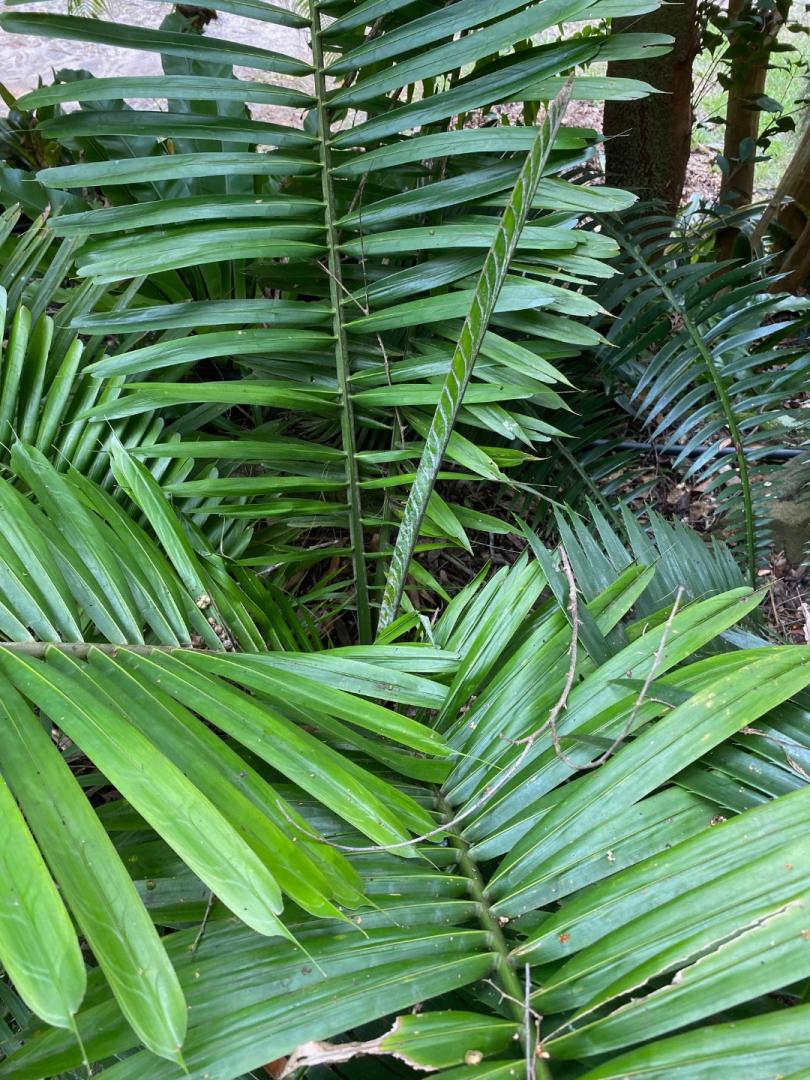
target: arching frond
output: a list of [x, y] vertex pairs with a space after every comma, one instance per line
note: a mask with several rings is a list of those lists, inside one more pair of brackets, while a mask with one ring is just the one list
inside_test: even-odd
[[[527, 127], [464, 127], [459, 117], [501, 101], [546, 102], [555, 96], [567, 72], [592, 59], [660, 52], [667, 43], [657, 36], [600, 34], [541, 42], [541, 35], [563, 19], [569, 23], [599, 17], [599, 2], [529, 4], [506, 0], [490, 12], [462, 2], [442, 14], [364, 4], [312, 6], [304, 14], [267, 4], [212, 5], [260, 22], [302, 29], [312, 40], [312, 64], [259, 47], [210, 37], [177, 12], [156, 30], [70, 16], [12, 11], [2, 16], [5, 29], [155, 52], [162, 57], [164, 76], [74, 79], [23, 96], [20, 108], [48, 110], [39, 127], [45, 138], [107, 149], [83, 162], [41, 170], [35, 179], [48, 191], [79, 193], [88, 209], [53, 214], [49, 226], [58, 236], [88, 236], [78, 255], [78, 277], [104, 285], [144, 276], [153, 294], [169, 283], [190, 306], [167, 297], [128, 312], [83, 317], [76, 327], [104, 335], [139, 332], [142, 340], [88, 366], [91, 377], [125, 382], [116, 399], [93, 407], [92, 419], [111, 422], [157, 410], [181, 434], [192, 418], [239, 409], [241, 439], [257, 436], [270, 409], [278, 432], [307, 443], [294, 458], [267, 445], [262, 477], [242, 486], [264, 496], [241, 504], [240, 515], [283, 517], [294, 526], [250, 550], [254, 559], [312, 562], [300, 538], [310, 531], [350, 538], [330, 545], [349, 552], [361, 636], [369, 638], [382, 579], [369, 578], [369, 533], [388, 551], [412, 472], [418, 462], [448, 362], [498, 220], [536, 133]], [[444, 471], [493, 480], [517, 457], [508, 445], [516, 436], [530, 453], [549, 428], [537, 415], [563, 407], [557, 342], [594, 338], [574, 322], [600, 310], [577, 286], [600, 275], [616, 247], [601, 236], [574, 228], [580, 215], [628, 205], [624, 192], [574, 186], [559, 174], [593, 147], [594, 132], [562, 128], [549, 148], [527, 227], [523, 229], [444, 457]], [[286, 122], [257, 120], [246, 111], [244, 102], [273, 106]], [[277, 85], [233, 77], [233, 64], [271, 73]], [[170, 102], [167, 110], [128, 107], [131, 98]], [[459, 543], [459, 530], [439, 529], [445, 543]], [[304, 110], [303, 126], [289, 110]]]
[[[754, 1001], [761, 1015], [745, 1029], [752, 1062], [771, 1063], [778, 1032], [787, 1064], [803, 1053], [802, 1009], [782, 1009], [766, 995], [810, 975], [810, 959], [800, 947], [808, 894], [806, 838], [810, 807], [804, 769], [810, 762], [810, 713], [801, 691], [810, 681], [810, 654], [800, 646], [703, 652], [759, 602], [743, 587], [634, 619], [630, 614], [654, 578], [654, 568], [631, 567], [590, 600], [578, 600], [579, 647], [571, 654], [570, 599], [540, 601], [547, 573], [526, 558], [459, 596], [435, 626], [436, 647], [397, 646], [297, 657], [91, 649], [84, 659], [52, 647], [41, 660], [0, 649], [6, 703], [18, 694], [47, 711], [97, 766], [109, 771], [124, 799], [97, 812], [154, 921], [171, 930], [160, 940], [190, 1012], [182, 1053], [190, 1074], [235, 1077], [288, 1054], [300, 1064], [344, 1060], [346, 1070], [394, 1053], [427, 1067], [470, 1070], [470, 1050], [490, 1076], [527, 1076], [520, 1035], [553, 1076], [570, 1059], [593, 1065], [593, 1076], [612, 1075], [603, 1059], [618, 1054], [617, 1069], [641, 1039], [651, 1068], [686, 1060], [717, 1031], [711, 1021]], [[223, 833], [229, 821], [295, 902], [282, 916], [289, 942], [266, 938], [273, 909], [262, 915], [253, 878], [242, 887], [213, 879], [224, 840], [198, 848], [199, 834], [167, 815], [129, 762], [148, 762], [148, 776], [176, 769], [173, 798], [209, 800], [187, 819]], [[94, 975], [75, 1020], [86, 1054], [113, 1077], [180, 1077], [180, 1066], [145, 1049], [124, 991], [118, 991], [130, 1023], [110, 1010], [107, 987]], [[0, 1065], [0, 1076], [52, 1076], [81, 1064], [81, 1051], [72, 1034], [33, 1026], [22, 1046]], [[381, 695], [412, 704], [444, 731], [450, 756], [414, 759], [443, 771], [407, 778], [399, 751], [374, 740], [384, 716], [401, 725], [393, 737], [423, 750], [443, 745], [429, 728], [370, 701]], [[285, 826], [269, 848], [247, 826], [244, 800]], [[327, 1039], [388, 1016], [381, 1033], [340, 1052]], [[308, 750], [300, 773], [291, 737], [301, 707], [306, 708]], [[380, 766], [365, 765], [362, 791], [340, 773], [377, 747]], [[283, 755], [256, 736], [261, 724], [286, 725]], [[236, 780], [230, 760], [239, 743], [265, 760], [243, 764]], [[735, 1044], [731, 1029], [713, 1044], [709, 1060], [721, 1063]], [[314, 897], [326, 862], [337, 895]], [[566, 579], [545, 557], [555, 592]], [[417, 1022], [392, 1020], [419, 1002]], [[43, 756], [60, 757], [39, 727]], [[445, 670], [449, 686], [416, 671]], [[12, 729], [0, 722], [0, 738], [13, 749]], [[336, 737], [345, 745], [343, 760], [326, 745]], [[337, 695], [335, 679], [362, 696]], [[219, 897], [206, 918], [207, 888]], [[304, 876], [286, 877], [286, 857]], [[214, 759], [207, 748], [229, 736]], [[409, 848], [408, 830], [426, 834]], [[363, 657], [378, 658], [374, 678]]]
[[800, 406], [808, 374], [808, 307], [805, 298], [778, 293], [778, 276], [769, 275], [766, 261], [718, 263], [707, 259], [701, 245], [713, 234], [710, 227], [696, 228], [687, 218], [681, 225], [643, 205], [629, 213], [602, 220], [600, 228], [618, 241], [623, 252], [615, 264], [621, 273], [595, 293], [612, 318], [597, 324], [607, 340], [595, 349], [596, 370], [570, 373], [584, 393], [575, 403], [574, 416], [562, 415], [549, 454], [524, 470], [524, 477], [541, 498], [517, 504], [540, 524], [554, 501], [585, 508], [584, 498], [598, 501], [605, 513], [621, 502], [657, 502], [659, 475], [697, 490], [710, 507], [713, 529], [730, 543], [751, 579], [770, 542], [770, 501], [776, 496], [778, 472], [788, 457], [803, 456], [807, 437], [806, 410]]
[[[477, 577], [432, 621], [407, 612], [370, 644], [392, 544], [465, 318], [478, 305], [474, 344], [422, 497], [422, 541], [461, 545], [485, 519], [430, 493], [434, 480], [502, 481], [555, 437], [572, 389], [560, 365], [610, 338], [616, 381], [641, 368], [643, 403], [693, 400], [712, 413], [719, 378], [730, 400], [759, 401], [759, 370], [799, 372], [779, 310], [742, 276], [699, 282], [689, 260], [636, 236], [633, 273], [603, 288], [620, 243], [578, 222], [628, 207], [625, 193], [570, 183], [566, 171], [591, 153], [595, 133], [562, 127], [534, 162], [543, 175], [506, 248], [497, 227], [538, 134], [522, 125], [466, 126], [471, 114], [517, 100], [544, 107], [574, 75], [572, 95], [644, 93], [644, 87], [582, 75], [586, 63], [656, 54], [670, 44], [656, 35], [609, 35], [605, 19], [647, 10], [648, 0], [457, 0], [444, 6], [391, 0], [324, 0], [301, 11], [258, 0], [212, 0], [209, 9], [310, 37], [309, 61], [251, 41], [221, 39], [181, 5], [157, 29], [16, 8], [0, 16], [4, 29], [156, 54], [164, 74], [99, 79], [68, 74], [20, 99], [65, 157], [4, 171], [0, 191], [30, 191], [23, 210], [50, 213], [22, 234], [11, 212], [1, 224], [11, 328], [0, 390], [6, 471], [0, 479], [0, 798], [8, 824], [0, 894], [1, 983], [0, 1078], [67, 1077], [85, 1063], [114, 1080], [232, 1080], [287, 1056], [287, 1071], [324, 1066], [356, 1079], [419, 1066], [446, 1076], [532, 1079], [630, 1068], [688, 1068], [713, 1037], [707, 1060], [722, 1069], [745, 1038], [752, 1069], [804, 1069], [805, 1019], [795, 987], [807, 977], [810, 647], [769, 647], [735, 633], [760, 603], [719, 548], [699, 580], [681, 581], [692, 542], [653, 519], [654, 541], [629, 527], [632, 556], [597, 514], [598, 544], [579, 521], [562, 524], [571, 554], [548, 552], [533, 534], [514, 566]], [[323, 649], [318, 632], [348, 606], [356, 613], [358, 644]], [[668, 321], [661, 333], [661, 282], [699, 330], [702, 345]], [[673, 335], [682, 366], [671, 385], [654, 383]], [[295, 599], [306, 591], [329, 615], [315, 628]], [[727, 297], [745, 306], [743, 341], [726, 320]], [[501, 238], [496, 287], [476, 288]], [[553, 35], [554, 27], [599, 20], [595, 33]], [[254, 116], [245, 104], [287, 111]]]
[[671, 467], [691, 482], [699, 483], [716, 502], [728, 536], [740, 543], [753, 576], [757, 550], [767, 542], [768, 498], [774, 465], [769, 459], [770, 450], [801, 442], [806, 424], [800, 410], [791, 408], [790, 401], [806, 383], [810, 360], [806, 339], [809, 314], [804, 300], [767, 291], [776, 279], [761, 279], [761, 266], [694, 262], [689, 242], [672, 234], [670, 222], [645, 215], [623, 219], [621, 226], [606, 226], [622, 246], [622, 285], [602, 291], [601, 302], [618, 316], [606, 333], [610, 347], [600, 352], [599, 363], [624, 408], [649, 431], [649, 439], [671, 458]]

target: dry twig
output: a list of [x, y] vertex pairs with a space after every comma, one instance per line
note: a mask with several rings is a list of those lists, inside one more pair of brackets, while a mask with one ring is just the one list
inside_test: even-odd
[[[485, 787], [481, 794], [450, 820], [422, 835], [403, 842], [387, 845], [354, 846], [338, 844], [304, 828], [292, 819], [279, 802], [279, 809], [288, 822], [310, 839], [350, 854], [380, 853], [405, 848], [443, 834], [456, 827], [487, 804], [498, 791], [515, 776], [530, 753], [538, 738], [547, 728], [552, 727], [567, 701], [574, 682], [577, 659], [577, 622], [575, 588], [571, 588], [573, 629], [568, 672], [561, 694], [544, 722], [527, 736], [513, 741], [513, 745], [522, 747], [521, 752], [509, 767], [504, 770], [492, 784]], [[565, 552], [560, 548], [562, 558], [569, 580], [573, 582], [573, 574]]]
[[578, 656], [578, 604], [576, 596], [576, 586], [570, 563], [564, 549], [560, 547], [561, 561], [569, 586], [569, 611], [572, 628], [568, 670], [561, 693], [544, 722], [527, 736], [511, 741], [512, 745], [522, 747], [521, 751], [512, 763], [468, 805], [448, 821], [417, 837], [388, 845], [344, 845], [328, 839], [313, 831], [306, 829], [292, 818], [279, 801], [278, 808], [287, 821], [307, 838], [348, 854], [365, 854], [382, 853], [407, 848], [445, 834], [479, 811], [517, 774], [541, 735], [549, 728], [554, 748], [560, 759], [575, 770], [591, 769], [603, 764], [622, 742], [633, 725], [651, 684], [662, 662], [664, 649], [683, 594], [683, 588], [679, 589], [650, 668], [626, 725], [621, 734], [600, 758], [585, 764], [576, 763], [562, 751], [556, 725], [558, 717], [566, 705], [575, 679]]
[[558, 755], [569, 767], [581, 771], [593, 769], [603, 765], [622, 743], [632, 729], [642, 705], [645, 701], [650, 687], [661, 665], [664, 649], [670, 634], [672, 625], [685, 589], [681, 586], [678, 591], [650, 668], [631, 712], [621, 732], [602, 755], [590, 762], [577, 764], [562, 751], [555, 729], [552, 727], [552, 739]]

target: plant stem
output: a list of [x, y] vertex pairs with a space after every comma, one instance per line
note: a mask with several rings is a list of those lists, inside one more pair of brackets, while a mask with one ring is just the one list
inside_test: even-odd
[[378, 631], [386, 628], [396, 618], [407, 580], [410, 564], [419, 536], [419, 531], [459, 414], [469, 382], [521, 234], [531, 209], [532, 202], [571, 95], [571, 79], [550, 104], [544, 125], [537, 129], [535, 140], [527, 155], [512, 192], [508, 196], [491, 246], [485, 256], [468, 312], [461, 329], [408, 496], [391, 558], [390, 567], [381, 604]]
[[[510, 951], [497, 918], [492, 913], [485, 891], [485, 884], [476, 862], [470, 855], [466, 842], [453, 830], [449, 830], [448, 836], [451, 843], [458, 853], [458, 866], [468, 881], [471, 896], [477, 903], [480, 923], [488, 935], [495, 957], [495, 976], [510, 1012], [519, 1024], [522, 1044], [526, 1050], [527, 1039], [531, 1041], [531, 1028], [527, 1037], [525, 1027], [526, 1009], [523, 1004], [525, 989], [512, 966], [509, 957]], [[552, 1080], [552, 1075], [546, 1062], [538, 1056], [535, 1067], [538, 1080]], [[440, 794], [437, 798], [438, 807], [448, 821], [453, 819], [453, 811]], [[535, 1046], [530, 1046], [530, 1053], [534, 1054]]]
[[351, 388], [351, 373], [348, 343], [343, 317], [343, 286], [338, 237], [336, 202], [332, 176], [331, 148], [329, 142], [329, 111], [326, 101], [326, 87], [321, 39], [320, 15], [315, 0], [309, 0], [315, 94], [317, 101], [319, 147], [322, 187], [327, 238], [330, 298], [333, 310], [333, 325], [337, 381], [340, 398], [342, 447], [345, 454], [350, 541], [353, 555], [358, 630], [360, 643], [369, 643], [372, 638], [371, 618], [365, 548], [361, 514], [361, 499]]
[[[154, 652], [169, 652], [179, 648], [192, 648], [191, 644], [181, 645], [116, 644], [104, 642], [48, 642], [26, 641], [23, 642], [0, 642], [0, 649], [21, 655], [37, 658], [43, 658], [49, 650], [56, 650], [79, 659], [84, 659], [92, 649], [114, 656], [120, 650], [147, 656]], [[196, 651], [210, 651], [201, 649]]]

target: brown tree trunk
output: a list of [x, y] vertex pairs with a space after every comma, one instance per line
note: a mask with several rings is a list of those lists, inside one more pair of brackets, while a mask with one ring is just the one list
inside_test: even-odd
[[671, 53], [653, 58], [610, 62], [607, 69], [608, 77], [640, 79], [662, 91], [637, 101], [608, 101], [605, 107], [604, 122], [606, 170], [606, 183], [634, 191], [640, 198], [661, 200], [674, 213], [681, 199], [690, 150], [692, 126], [692, 64], [698, 48], [696, 17], [696, 0], [686, 0], [682, 3], [668, 4], [638, 18], [613, 19], [613, 32], [664, 33], [674, 36], [675, 43]]
[[810, 219], [809, 217], [804, 229], [790, 250], [781, 268], [788, 276], [777, 284], [778, 289], [790, 292], [807, 291], [807, 287], [810, 280]]
[[799, 244], [802, 237], [807, 235], [807, 229], [810, 222], [810, 125], [808, 125], [779, 186], [781, 192], [778, 219], [779, 224], [793, 239], [791, 254], [794, 258], [798, 254], [795, 249]]
[[803, 230], [810, 216], [810, 124], [808, 124], [775, 192], [758, 223], [752, 238], [753, 243], [761, 239], [770, 223], [775, 220], [796, 239]]
[[796, 150], [784, 173], [777, 189], [757, 224], [752, 237], [752, 244], [760, 240], [771, 223], [776, 222], [783, 237], [786, 255], [780, 269], [789, 275], [776, 284], [775, 289], [793, 291], [806, 285], [810, 276], [810, 125], [808, 125]]
[[768, 15], [761, 15], [753, 0], [730, 0], [728, 14], [730, 22], [739, 24], [730, 30], [727, 54], [730, 60], [728, 95], [723, 155], [728, 165], [721, 182], [720, 201], [739, 208], [752, 202], [754, 188], [756, 145], [761, 114], [755, 103], [764, 93], [771, 51], [785, 18], [776, 6]]

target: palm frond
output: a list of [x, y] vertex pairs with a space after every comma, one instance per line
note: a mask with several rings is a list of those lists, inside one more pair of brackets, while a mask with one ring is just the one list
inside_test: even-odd
[[556, 514], [557, 527], [579, 584], [588, 600], [592, 599], [618, 575], [634, 564], [656, 566], [656, 574], [636, 603], [636, 611], [641, 615], [652, 615], [672, 604], [680, 589], [689, 600], [699, 600], [712, 594], [739, 588], [745, 585], [745, 579], [729, 547], [717, 538], [704, 539], [678, 521], [668, 521], [655, 511], [647, 511], [649, 523], [646, 529], [626, 506], [620, 509], [621, 528], [616, 528], [596, 504], [587, 504], [587, 518], [574, 512]]
[[[806, 837], [810, 798], [801, 763], [810, 756], [810, 711], [799, 693], [810, 681], [809, 650], [796, 646], [700, 653], [759, 602], [743, 588], [702, 598], [656, 619], [628, 616], [654, 578], [655, 569], [632, 566], [591, 600], [581, 599], [610, 654], [599, 662], [580, 640], [576, 679], [556, 726], [562, 755], [542, 723], [565, 682], [571, 644], [566, 605], [541, 599], [546, 574], [526, 558], [459, 597], [435, 628], [440, 648], [374, 646], [356, 651], [388, 664], [384, 688], [341, 650], [312, 657], [291, 682], [295, 657], [93, 650], [82, 660], [53, 649], [41, 660], [0, 651], [4, 679], [52, 715], [65, 715], [65, 729], [113, 774], [125, 801], [98, 811], [154, 920], [172, 930], [161, 939], [190, 1011], [182, 1058], [191, 1075], [237, 1076], [299, 1050], [329, 1064], [330, 1045], [310, 1046], [423, 1003], [423, 1013], [351, 1052], [400, 1055], [424, 1067], [468, 1070], [480, 1059], [489, 1076], [528, 1076], [519, 1041], [526, 1016], [543, 1015], [537, 1044], [552, 1075], [570, 1059], [594, 1063], [593, 1076], [614, 1075], [600, 1058], [630, 1053], [639, 1041], [659, 1072], [695, 1052], [743, 1004], [755, 1001], [764, 1014], [745, 1028], [753, 1061], [771, 1063], [778, 1032], [788, 1064], [802, 1053], [802, 1009], [781, 1009], [765, 995], [810, 975], [808, 954], [796, 945], [807, 917]], [[331, 671], [343, 671], [363, 696], [346, 701], [352, 730], [370, 714], [369, 697], [393, 694], [436, 712], [436, 724], [446, 729], [452, 764], [440, 790], [403, 776], [392, 757], [365, 774], [364, 806], [374, 790], [393, 800], [385, 828], [439, 829], [449, 843], [421, 842], [400, 852], [362, 840], [378, 830], [341, 809], [336, 776], [329, 796], [323, 778], [300, 779], [292, 760], [272, 752], [271, 770], [285, 769], [296, 787], [245, 764], [244, 795], [254, 800], [273, 783], [265, 814], [283, 804], [295, 857], [344, 863], [356, 900], [353, 922], [289, 906], [282, 919], [294, 941], [270, 940], [227, 916], [228, 897], [219, 895], [200, 935], [208, 894], [200, 866], [165, 823], [152, 833], [157, 809], [102, 743], [115, 732], [163, 770], [181, 753], [187, 785], [201, 784], [203, 747], [217, 739], [231, 700], [240, 718], [229, 734], [245, 743], [257, 709], [293, 716]], [[180, 1066], [137, 1047], [139, 1034], [112, 1011], [104, 981], [92, 974], [75, 1022], [87, 1054], [115, 1079], [147, 1075], [180, 1080]], [[81, 1065], [81, 1049], [71, 1034], [31, 1024], [24, 1044], [0, 1064], [0, 1076], [50, 1076]], [[218, 753], [205, 767], [207, 796], [228, 821], [238, 814], [231, 767]], [[436, 663], [441, 656], [451, 683], [395, 673]], [[577, 772], [626, 726], [633, 723], [600, 769]], [[722, 1063], [736, 1044], [735, 1028], [722, 1029], [710, 1060]], [[752, 797], [731, 807], [725, 793], [743, 771]], [[94, 735], [76, 710], [90, 701], [106, 722]], [[326, 737], [353, 738], [323, 713]], [[368, 739], [346, 749], [346, 761], [369, 750]], [[328, 690], [323, 707], [335, 715], [335, 690]], [[154, 705], [139, 711], [131, 707], [146, 693]], [[522, 1005], [526, 970], [532, 1011]], [[342, 1067], [364, 1076], [360, 1058]], [[541, 731], [524, 755], [525, 738], [539, 726]]]
[[[139, 895], [83, 789], [83, 773], [94, 767], [126, 798], [136, 833], [149, 825], [211, 892], [259, 933], [291, 936], [279, 918], [283, 893], [317, 916], [342, 917], [336, 903], [356, 906], [361, 897], [356, 876], [341, 858], [303, 837], [288, 836], [298, 817], [250, 761], [263, 762], [317, 797], [377, 843], [397, 843], [431, 825], [431, 817], [408, 795], [344, 756], [347, 744], [405, 775], [439, 780], [445, 773], [443, 739], [413, 719], [356, 695], [380, 696], [422, 707], [441, 701], [442, 689], [397, 664], [381, 685], [379, 668], [341, 652], [312, 664], [305, 653], [255, 653], [275, 617], [225, 574], [221, 557], [197, 550], [148, 472], [116, 446], [113, 470], [147, 520], [143, 529], [102, 489], [77, 473], [58, 474], [35, 449], [16, 444], [10, 463], [33, 499], [3, 480], [2, 629], [9, 641], [0, 645], [0, 665], [5, 683], [0, 731], [4, 775], [28, 821], [12, 817], [6, 924], [0, 931], [0, 953], [25, 1003], [48, 1022], [69, 1028], [84, 991], [84, 968], [61, 904], [66, 901], [137, 1038], [157, 1054], [175, 1059], [186, 1029], [183, 995]], [[75, 773], [40, 722], [43, 718], [79, 756]], [[17, 898], [25, 898], [24, 936], [15, 932]], [[52, 908], [51, 938], [42, 938], [35, 926]], [[62, 891], [55, 894], [28, 827]], [[259, 661], [251, 668], [247, 653], [227, 653], [236, 643]], [[296, 644], [289, 629], [282, 642]], [[210, 666], [216, 654], [226, 666]]]
[[623, 284], [603, 291], [601, 302], [619, 315], [606, 333], [610, 346], [599, 354], [599, 364], [625, 411], [648, 430], [650, 440], [671, 457], [671, 467], [684, 478], [701, 485], [716, 502], [727, 536], [741, 545], [753, 580], [758, 552], [767, 543], [768, 497], [774, 466], [769, 461], [770, 450], [802, 441], [806, 420], [790, 403], [806, 382], [809, 360], [806, 345], [808, 306], [802, 299], [767, 291], [778, 279], [761, 277], [762, 266], [695, 262], [688, 239], [672, 234], [670, 221], [645, 215], [623, 219], [621, 227], [606, 226], [623, 248]]
[[771, 509], [779, 466], [786, 456], [805, 456], [806, 418], [800, 403], [808, 369], [806, 299], [778, 292], [779, 277], [768, 273], [767, 259], [718, 263], [705, 256], [717, 223], [695, 225], [688, 215], [678, 224], [647, 205], [602, 221], [600, 228], [618, 241], [623, 253], [615, 264], [621, 274], [598, 289], [596, 296], [612, 320], [597, 324], [607, 340], [595, 349], [596, 370], [579, 374], [575, 367], [564, 368], [583, 393], [574, 404], [574, 416], [559, 415], [560, 431], [552, 435], [551, 452], [522, 471], [536, 498], [525, 497], [517, 506], [538, 527], [548, 525], [553, 502], [584, 508], [589, 498], [610, 515], [621, 502], [643, 507], [660, 500], [662, 485], [680, 483], [697, 491], [708, 506], [711, 531], [728, 541], [752, 579], [769, 545]]
[[[656, 54], [669, 44], [657, 36], [596, 34], [540, 40], [553, 25], [644, 11], [646, 2], [458, 1], [439, 8], [387, 0], [326, 0], [301, 14], [258, 0], [213, 0], [212, 9], [310, 32], [313, 63], [203, 33], [202, 21], [174, 13], [157, 30], [16, 9], [1, 16], [6, 29], [156, 52], [163, 76], [63, 79], [18, 103], [41, 113], [41, 134], [79, 152], [37, 173], [39, 198], [53, 213], [22, 236], [7, 216], [13, 334], [0, 388], [0, 417], [14, 443], [2, 482], [0, 793], [10, 824], [0, 909], [0, 1001], [1, 1077], [49, 1078], [92, 1064], [111, 1078], [240, 1077], [288, 1055], [356, 1077], [403, 1073], [391, 1051], [446, 1076], [547, 1077], [617, 1067], [639, 1049], [660, 1073], [720, 1030], [713, 1060], [727, 1064], [744, 1028], [755, 1067], [803, 1069], [803, 1016], [795, 986], [810, 975], [806, 935], [810, 648], [765, 646], [738, 629], [760, 604], [720, 546], [711, 555], [653, 517], [653, 538], [628, 524], [631, 549], [597, 513], [598, 543], [580, 521], [560, 522], [571, 554], [547, 552], [535, 535], [514, 566], [477, 577], [432, 624], [409, 611], [369, 644], [389, 552], [478, 278], [536, 131], [511, 126], [464, 127], [464, 114], [507, 101], [549, 102], [574, 69], [573, 94], [644, 92], [579, 74], [588, 61]], [[481, 349], [434, 477], [501, 480], [555, 434], [569, 388], [560, 365], [584, 348], [601, 348], [604, 310], [633, 292], [614, 330], [617, 380], [639, 360], [622, 336], [634, 309], [658, 331], [661, 305], [644, 291], [644, 266], [595, 301], [582, 286], [606, 280], [619, 245], [577, 221], [628, 206], [624, 193], [572, 184], [560, 174], [591, 151], [592, 132], [558, 131], [495, 306], [476, 329]], [[738, 278], [724, 283], [752, 320], [739, 342], [708, 284], [678, 255], [653, 269], [676, 298], [684, 282], [692, 323], [743, 384], [750, 342], [758, 366], [799, 363], [761, 319], [778, 313]], [[355, 607], [361, 644], [324, 649], [290, 582], [304, 594]], [[456, 510], [441, 492], [426, 503], [422, 538], [460, 546], [487, 517]], [[253, 119], [245, 101], [304, 110], [302, 126]], [[68, 394], [48, 377], [71, 349], [83, 351]], [[277, 76], [270, 85], [234, 77], [234, 64]], [[55, 288], [71, 326], [48, 328]], [[694, 378], [694, 337], [681, 343], [687, 378]], [[64, 396], [51, 442], [38, 435]], [[168, 102], [167, 108], [130, 109], [130, 99]], [[41, 903], [22, 901], [27, 880]], [[307, 576], [314, 559], [334, 566]]]
[[[206, 308], [182, 311], [162, 298], [123, 316], [83, 318], [76, 326], [106, 335], [131, 327], [146, 335], [137, 348], [122, 348], [86, 369], [95, 378], [124, 381], [120, 394], [89, 411], [97, 423], [157, 412], [182, 436], [187, 420], [240, 412], [238, 437], [251, 439], [271, 416], [275, 433], [305, 441], [312, 456], [306, 467], [267, 448], [262, 480], [278, 485], [270, 498], [243, 501], [238, 514], [264, 516], [274, 501], [292, 528], [251, 547], [252, 560], [312, 562], [301, 539], [311, 530], [331, 537], [352, 559], [355, 606], [367, 639], [383, 578], [368, 576], [369, 534], [378, 534], [380, 551], [387, 552], [404, 504], [399, 489], [418, 462], [448, 362], [503, 207], [536, 134], [530, 128], [456, 128], [454, 117], [497, 101], [552, 99], [562, 73], [591, 58], [653, 53], [667, 46], [653, 35], [593, 36], [511, 49], [557, 23], [558, 10], [505, 0], [494, 14], [464, 5], [443, 16], [390, 9], [365, 43], [366, 14], [375, 23], [374, 5], [326, 9], [312, 7], [305, 16], [266, 4], [227, 6], [245, 17], [308, 29], [313, 41], [313, 65], [254, 46], [209, 38], [173, 16], [157, 31], [62, 15], [10, 12], [2, 17], [6, 30], [69, 38], [158, 52], [166, 75], [62, 82], [24, 96], [19, 107], [44, 110], [42, 136], [106, 149], [91, 161], [41, 170], [37, 179], [48, 189], [81, 193], [89, 209], [52, 215], [50, 227], [59, 236], [88, 235], [78, 255], [79, 278], [107, 285], [142, 276], [153, 293], [166, 282]], [[615, 247], [594, 233], [573, 228], [581, 214], [628, 205], [625, 193], [574, 186], [558, 174], [594, 145], [594, 133], [562, 128], [554, 142], [478, 362], [444, 458], [445, 472], [500, 480], [515, 435], [529, 452], [549, 431], [539, 414], [563, 407], [555, 361], [559, 338], [580, 340], [572, 320], [593, 317], [599, 310], [575, 285], [602, 275]], [[303, 127], [253, 120], [243, 102], [269, 102], [308, 110]], [[285, 82], [276, 86], [233, 78], [234, 63], [280, 75]], [[131, 97], [169, 100], [167, 112], [106, 105]], [[583, 2], [565, 10], [570, 21], [591, 18], [591, 4]], [[439, 532], [444, 543], [463, 544], [463, 531]], [[494, 446], [471, 453], [483, 430]], [[574, 279], [559, 278], [560, 260], [569, 260]], [[573, 97], [593, 91], [574, 77]], [[332, 461], [317, 460], [322, 447], [336, 451]], [[113, 205], [98, 207], [98, 192]]]
[[0, 500], [4, 509], [4, 526], [0, 537], [4, 566], [0, 590], [0, 629], [11, 641], [26, 642], [186, 645], [197, 643], [209, 649], [235, 649], [254, 652], [266, 646], [308, 650], [313, 644], [311, 628], [275, 587], [233, 560], [219, 543], [213, 544], [196, 523], [192, 507], [173, 507], [153, 475], [113, 439], [110, 446], [111, 477], [116, 485], [115, 495], [71, 466], [64, 474], [56, 470], [36, 447], [14, 443], [9, 461], [15, 480], [0, 479]]

